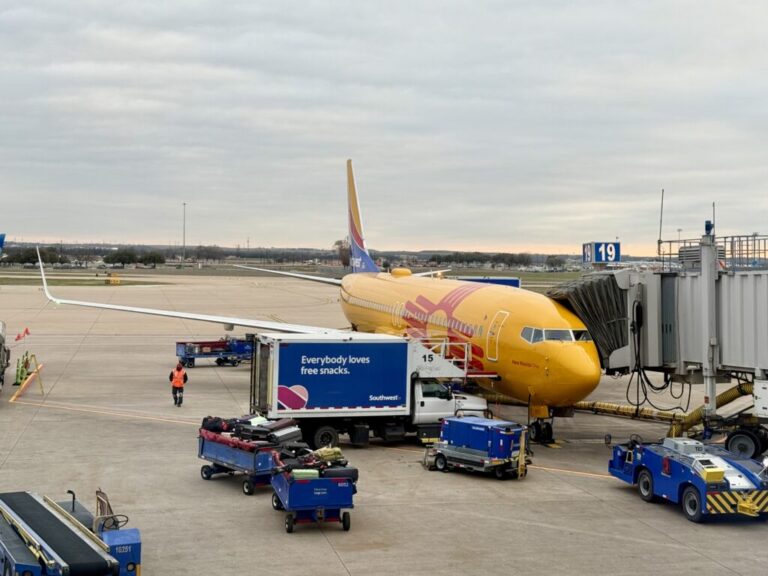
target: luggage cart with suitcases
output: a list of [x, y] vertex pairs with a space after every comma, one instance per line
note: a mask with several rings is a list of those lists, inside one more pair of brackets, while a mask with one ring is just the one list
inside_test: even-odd
[[[305, 470], [299, 469], [287, 470], [278, 453], [274, 453], [274, 471], [270, 481], [273, 488], [272, 505], [274, 510], [286, 510], [285, 527], [287, 533], [292, 533], [296, 524], [322, 522], [340, 522], [344, 531], [349, 531], [351, 526], [350, 512], [341, 510], [354, 508], [353, 496], [356, 492], [357, 469], [351, 468], [340, 468], [323, 471], [312, 469]], [[328, 476], [319, 476], [326, 472]]]

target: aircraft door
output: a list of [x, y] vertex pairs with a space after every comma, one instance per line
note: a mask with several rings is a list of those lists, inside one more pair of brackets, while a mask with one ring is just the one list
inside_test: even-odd
[[509, 316], [509, 312], [500, 309], [494, 316], [487, 333], [486, 349], [485, 351], [487, 360], [495, 362], [498, 361], [499, 351], [499, 341], [502, 328], [504, 324]]

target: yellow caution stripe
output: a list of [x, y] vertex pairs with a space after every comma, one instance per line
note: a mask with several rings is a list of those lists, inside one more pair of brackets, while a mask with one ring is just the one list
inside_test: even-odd
[[707, 512], [710, 514], [734, 514], [739, 513], [752, 516], [762, 513], [768, 513], [768, 490], [757, 490], [753, 491], [739, 491], [713, 492], [707, 494]]

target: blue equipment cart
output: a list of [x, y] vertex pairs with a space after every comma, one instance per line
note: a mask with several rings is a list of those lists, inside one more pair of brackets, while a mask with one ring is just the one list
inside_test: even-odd
[[195, 341], [189, 342], [185, 341], [176, 343], [176, 355], [183, 366], [194, 367], [196, 359], [203, 358], [213, 358], [218, 366], [229, 364], [236, 367], [240, 362], [251, 360], [253, 352], [253, 343], [246, 339], [238, 339], [226, 337], [215, 341]]
[[440, 441], [426, 449], [423, 461], [425, 468], [446, 472], [453, 468], [491, 473], [500, 480], [508, 478], [523, 479], [526, 475], [529, 461], [526, 452], [526, 426], [514, 422], [468, 416], [444, 418], [441, 426]]
[[[342, 513], [342, 509], [354, 509], [353, 499], [356, 489], [354, 481], [350, 478], [331, 477], [299, 478], [300, 472], [279, 471], [279, 467], [272, 477], [271, 482], [273, 488], [272, 505], [274, 510], [286, 510], [285, 527], [287, 533], [293, 533], [295, 523], [340, 522], [344, 531], [349, 531], [351, 526], [351, 516], [347, 510]], [[279, 460], [275, 463], [278, 467], [282, 465]]]
[[225, 473], [231, 475], [239, 471], [247, 476], [242, 485], [243, 493], [247, 495], [253, 495], [255, 487], [269, 484], [274, 463], [272, 453], [276, 446], [267, 446], [254, 451], [250, 451], [210, 440], [204, 437], [204, 431], [200, 432], [198, 457], [211, 463], [201, 466], [201, 477], [206, 480], [210, 480], [214, 475]]

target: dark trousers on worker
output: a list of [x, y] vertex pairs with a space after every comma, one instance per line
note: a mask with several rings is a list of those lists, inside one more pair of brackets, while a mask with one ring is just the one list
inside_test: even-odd
[[174, 400], [174, 404], [178, 406], [182, 406], [183, 399], [184, 387], [172, 387], [172, 393]]

